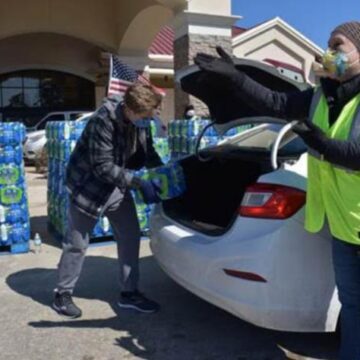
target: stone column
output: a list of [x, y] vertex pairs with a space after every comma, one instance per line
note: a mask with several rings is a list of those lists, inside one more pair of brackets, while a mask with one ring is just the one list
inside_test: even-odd
[[[175, 33], [174, 50], [174, 62], [175, 76], [177, 70], [192, 64], [194, 56], [199, 52], [203, 52], [211, 54], [216, 54], [215, 47], [219, 45], [223, 47], [227, 52], [232, 53], [232, 35], [231, 37], [232, 26], [239, 17], [197, 13], [193, 13], [186, 11], [176, 16], [174, 24]], [[194, 97], [189, 95], [181, 90], [179, 84], [175, 84], [175, 114], [176, 118], [182, 118], [186, 105], [190, 104], [194, 105], [197, 115], [204, 117], [209, 116], [209, 111], [206, 105]]]

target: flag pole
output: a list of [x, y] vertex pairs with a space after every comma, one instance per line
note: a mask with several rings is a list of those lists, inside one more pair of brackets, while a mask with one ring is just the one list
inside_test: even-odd
[[108, 84], [107, 91], [107, 97], [109, 94], [110, 87], [111, 81], [111, 79], [113, 71], [113, 56], [111, 53], [109, 60], [110, 61], [109, 74]]

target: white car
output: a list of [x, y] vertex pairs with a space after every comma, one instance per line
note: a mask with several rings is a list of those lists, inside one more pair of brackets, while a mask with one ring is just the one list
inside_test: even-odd
[[[43, 128], [39, 130], [32, 131], [27, 133], [24, 143], [23, 149], [24, 155], [24, 159], [30, 161], [34, 161], [41, 153], [46, 143], [46, 136], [45, 127], [46, 121]], [[71, 120], [80, 121], [86, 121], [89, 117], [93, 113], [90, 112], [86, 113], [71, 113], [75, 115]], [[64, 119], [62, 118], [59, 119], [55, 113], [52, 115], [56, 117], [49, 118], [49, 121], [61, 121]], [[58, 114], [63, 114], [62, 112]]]
[[[150, 221], [151, 248], [156, 259], [164, 271], [178, 283], [198, 296], [248, 322], [266, 328], [284, 331], [312, 332], [335, 331], [340, 309], [333, 274], [331, 252], [331, 237], [327, 229], [317, 234], [310, 234], [304, 230], [304, 210], [306, 190], [306, 146], [298, 136], [289, 130], [294, 125], [270, 118], [256, 118], [256, 114], [244, 103], [234, 102], [231, 94], [219, 87], [217, 78], [201, 73], [197, 67], [193, 66], [179, 75], [182, 89], [206, 102], [214, 120], [224, 129], [239, 123], [264, 122], [214, 147], [203, 150], [198, 154], [179, 160], [184, 170], [188, 190], [180, 197], [156, 205]], [[258, 62], [239, 60], [236, 65], [258, 81], [275, 90], [296, 90], [304, 87], [286, 78], [275, 69]], [[224, 124], [236, 118], [242, 120]]]

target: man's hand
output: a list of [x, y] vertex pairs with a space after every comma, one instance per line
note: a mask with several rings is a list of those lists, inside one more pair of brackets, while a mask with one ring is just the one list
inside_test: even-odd
[[238, 73], [232, 58], [222, 47], [218, 46], [216, 48], [218, 55], [219, 53], [220, 58], [207, 54], [203, 53], [199, 53], [195, 56], [194, 60], [195, 64], [199, 66], [203, 70], [209, 72], [218, 74], [226, 77], [231, 78], [235, 77]]
[[160, 194], [161, 190], [161, 184], [159, 180], [153, 179], [151, 180], [141, 180], [140, 186], [139, 189], [143, 197], [145, 203], [148, 204], [152, 204], [161, 202]]

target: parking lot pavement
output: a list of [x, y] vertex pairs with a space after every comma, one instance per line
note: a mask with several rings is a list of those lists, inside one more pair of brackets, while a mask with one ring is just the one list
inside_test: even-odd
[[[58, 316], [49, 306], [52, 299], [52, 291], [56, 278], [56, 266], [61, 252], [60, 245], [46, 232], [46, 179], [32, 172], [31, 167], [27, 172], [30, 205], [32, 218], [32, 230], [41, 234], [44, 242], [41, 254], [8, 255], [0, 257], [0, 326], [2, 333], [0, 340], [0, 359], [22, 360], [63, 359], [96, 360], [131, 359], [168, 360], [216, 360], [276, 360], [285, 359], [283, 352], [278, 348], [277, 343], [292, 340], [292, 346], [304, 348], [306, 341], [301, 340], [301, 336], [270, 331], [253, 326], [203, 301], [182, 288], [165, 275], [158, 266], [151, 255], [147, 241], [141, 241], [141, 290], [162, 305], [160, 313], [149, 315], [137, 314], [131, 311], [121, 311], [116, 308], [117, 290], [116, 276], [117, 272], [116, 250], [114, 244], [90, 248], [74, 299], [83, 310], [83, 317], [76, 320], [66, 320]], [[319, 345], [315, 335], [310, 335], [310, 347]], [[332, 338], [321, 335], [324, 341], [331, 342]]]

